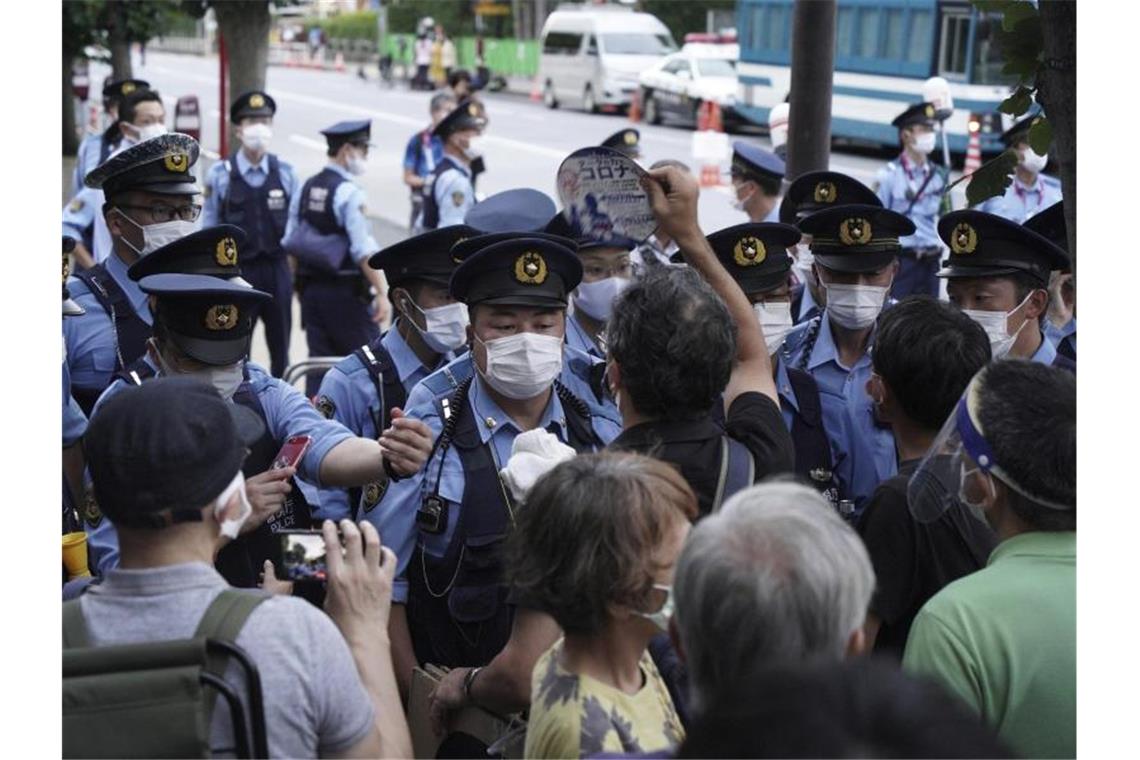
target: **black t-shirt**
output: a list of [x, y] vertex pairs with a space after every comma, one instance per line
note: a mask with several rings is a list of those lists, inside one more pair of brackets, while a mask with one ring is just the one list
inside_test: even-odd
[[900, 463], [898, 474], [880, 484], [873, 494], [862, 516], [858, 527], [871, 559], [876, 576], [876, 589], [869, 609], [882, 622], [872, 651], [901, 659], [913, 620], [924, 603], [950, 582], [984, 567], [998, 539], [991, 529], [957, 501], [934, 522], [920, 523], [910, 513], [906, 496], [907, 482], [918, 466], [919, 459]]
[[697, 495], [701, 516], [711, 511], [720, 470], [721, 438], [725, 433], [746, 446], [754, 457], [756, 483], [773, 474], [791, 473], [794, 469], [794, 453], [792, 441], [777, 404], [767, 396], [757, 392], [741, 393], [733, 402], [723, 427], [710, 418], [681, 421], [655, 421], [640, 424], [622, 432], [607, 448], [642, 453], [676, 465]]

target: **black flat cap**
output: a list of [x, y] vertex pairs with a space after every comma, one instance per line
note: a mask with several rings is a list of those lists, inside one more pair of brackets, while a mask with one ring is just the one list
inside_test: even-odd
[[139, 79], [132, 79], [112, 80], [108, 78], [104, 82], [102, 90], [102, 97], [106, 100], [118, 100], [132, 93], [137, 90], [147, 89], [151, 88], [149, 82]]
[[772, 152], [758, 146], [741, 141], [732, 142], [733, 151], [731, 162], [731, 172], [747, 176], [755, 176], [779, 182], [784, 178], [786, 168], [784, 161]]
[[544, 229], [545, 233], [566, 238], [573, 239], [577, 244], [577, 252], [581, 253], [592, 249], [605, 248], [614, 248], [632, 251], [637, 247], [639, 241], [623, 236], [614, 234], [605, 240], [593, 238], [585, 234], [577, 227], [570, 224], [564, 213], [560, 212], [550, 218]]
[[242, 118], [255, 117], [273, 117], [277, 109], [275, 100], [262, 90], [254, 90], [242, 94], [235, 99], [230, 108], [230, 121], [236, 125]]
[[1048, 283], [1051, 271], [1069, 269], [1071, 265], [1068, 255], [1052, 242], [1024, 226], [996, 215], [974, 210], [967, 209], [953, 212], [942, 217], [937, 227], [941, 238], [951, 249], [950, 257], [943, 262], [944, 268], [937, 273], [939, 277], [956, 278], [1001, 276], [1016, 273], [1025, 273], [1037, 279], [1044, 285]]
[[640, 132], [636, 129], [630, 128], [626, 128], [616, 132], [605, 139], [600, 146], [613, 149], [631, 158], [636, 158], [640, 157]]
[[341, 121], [319, 132], [326, 137], [327, 143], [330, 149], [336, 150], [346, 143], [357, 145], [371, 145], [371, 119]]
[[445, 140], [453, 133], [464, 130], [481, 129], [485, 122], [481, 117], [479, 106], [473, 102], [463, 101], [440, 121], [432, 131], [433, 135]]
[[1059, 201], [1023, 222], [1023, 226], [1047, 239], [1067, 254], [1069, 253], [1069, 248], [1067, 234], [1067, 226], [1064, 215], [1064, 206], [1063, 201]]
[[504, 232], [490, 233], [478, 235], [459, 241], [452, 246], [450, 254], [454, 262], [460, 263], [475, 253], [495, 243], [517, 239], [521, 237], [534, 238], [557, 244], [576, 252], [578, 248], [577, 242], [571, 238], [555, 234], [525, 231], [527, 232]]
[[111, 157], [87, 174], [84, 180], [85, 186], [103, 190], [107, 199], [123, 191], [136, 190], [173, 195], [195, 195], [201, 191], [190, 171], [199, 158], [199, 144], [193, 137], [179, 133], [166, 133], [136, 144]]
[[126, 388], [108, 399], [93, 417], [82, 441], [99, 508], [116, 525], [139, 527], [160, 527], [165, 524], [155, 513], [173, 509], [175, 522], [200, 520], [200, 511], [219, 496], [241, 468], [248, 448], [259, 439], [265, 428], [259, 416], [248, 408], [224, 401], [210, 385], [190, 378], [160, 378]]
[[168, 273], [208, 275], [225, 279], [241, 277], [240, 255], [247, 238], [246, 234], [240, 227], [224, 224], [199, 230], [170, 243], [141, 258], [129, 267], [128, 275], [131, 280], [138, 281], [150, 275]]
[[779, 211], [779, 221], [784, 224], [795, 224], [800, 220], [813, 213], [836, 205], [862, 204], [876, 206], [882, 206], [881, 202], [874, 192], [856, 179], [842, 173], [831, 171], [815, 171], [805, 173], [796, 178], [789, 186], [781, 203]]
[[554, 201], [544, 193], [531, 188], [515, 188], [497, 193], [476, 204], [469, 209], [464, 219], [464, 223], [482, 233], [515, 232], [532, 232], [541, 231], [550, 217], [557, 210]]
[[368, 261], [370, 267], [383, 271], [390, 287], [395, 287], [408, 280], [421, 279], [447, 286], [457, 265], [450, 253], [454, 244], [478, 235], [478, 231], [464, 224], [443, 227], [409, 238], [386, 248], [375, 254]]
[[1004, 145], [1008, 147], [1012, 147], [1018, 143], [1026, 139], [1032, 126], [1042, 120], [1043, 114], [1039, 111], [1017, 121], [1007, 130], [1001, 134], [1000, 138]]
[[850, 204], [821, 210], [801, 220], [798, 225], [801, 232], [812, 236], [810, 247], [816, 262], [827, 268], [840, 272], [857, 273], [878, 271], [895, 259], [900, 249], [899, 237], [914, 234], [915, 226], [909, 219], [901, 214], [879, 206], [867, 204]]
[[273, 299], [270, 295], [244, 284], [232, 283], [216, 277], [186, 274], [157, 274], [143, 278], [139, 284], [142, 291], [157, 298], [153, 318], [165, 326], [173, 342], [180, 350], [193, 359], [212, 366], [226, 366], [239, 361], [248, 355], [258, 305]]
[[780, 223], [745, 223], [726, 228], [708, 235], [707, 239], [717, 257], [746, 293], [762, 293], [773, 289], [785, 282], [793, 260], [786, 249], [800, 241], [801, 231], [794, 226]]
[[924, 102], [912, 104], [892, 121], [892, 125], [899, 129], [919, 124], [924, 124], [933, 128], [937, 123], [934, 103]]
[[464, 260], [451, 277], [450, 292], [454, 298], [471, 306], [479, 303], [544, 307], [566, 307], [568, 294], [581, 283], [582, 267], [576, 254], [568, 247], [540, 236], [517, 236], [488, 245]]

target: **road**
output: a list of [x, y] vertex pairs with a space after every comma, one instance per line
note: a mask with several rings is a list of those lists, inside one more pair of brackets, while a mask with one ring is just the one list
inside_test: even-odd
[[[357, 180], [368, 193], [368, 210], [377, 240], [384, 246], [405, 237], [410, 205], [407, 191], [402, 182], [402, 161], [407, 138], [427, 124], [430, 93], [382, 88], [375, 79], [362, 82], [352, 69], [344, 73], [273, 67], [268, 70], [266, 88], [278, 104], [271, 150], [293, 164], [302, 180], [318, 172], [326, 162], [325, 142], [318, 130], [343, 119], [372, 118], [372, 142], [367, 172]], [[535, 187], [556, 199], [555, 178], [559, 164], [573, 150], [598, 143], [629, 124], [627, 117], [563, 109], [551, 110], [518, 95], [485, 93], [489, 121], [485, 143], [486, 174], [480, 176], [480, 192], [487, 194], [518, 187]], [[218, 59], [151, 52], [144, 67], [136, 56], [134, 75], [147, 80], [162, 94], [168, 110], [168, 127], [172, 127], [175, 101], [182, 95], [197, 94], [203, 118], [202, 141], [204, 156], [198, 179], [203, 178], [208, 164], [218, 157]], [[638, 124], [645, 164], [668, 157], [682, 160], [697, 169], [692, 157], [692, 132], [686, 128]], [[743, 213], [733, 211], [728, 187], [712, 187], [702, 193], [699, 210], [702, 227], [710, 232], [745, 220]], [[836, 152], [831, 167], [869, 183], [883, 159]], [[296, 304], [290, 360], [302, 360], [307, 353]], [[110, 70], [107, 66], [92, 63], [90, 72], [93, 92]], [[253, 348], [253, 360], [267, 364], [268, 357], [259, 330]], [[766, 137], [745, 137], [766, 146]]]

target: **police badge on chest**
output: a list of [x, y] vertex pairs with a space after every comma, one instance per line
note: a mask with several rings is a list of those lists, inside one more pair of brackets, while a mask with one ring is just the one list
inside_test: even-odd
[[278, 188], [268, 190], [267, 201], [267, 205], [268, 209], [273, 211], [284, 210], [287, 204], [287, 199], [283, 190]]

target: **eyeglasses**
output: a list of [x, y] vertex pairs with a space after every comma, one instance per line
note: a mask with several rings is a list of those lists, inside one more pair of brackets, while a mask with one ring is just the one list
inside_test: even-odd
[[164, 223], [179, 219], [183, 221], [193, 222], [197, 220], [203, 208], [201, 204], [191, 204], [176, 207], [164, 204], [142, 205], [116, 204], [118, 208], [135, 210], [148, 212], [155, 223]]

